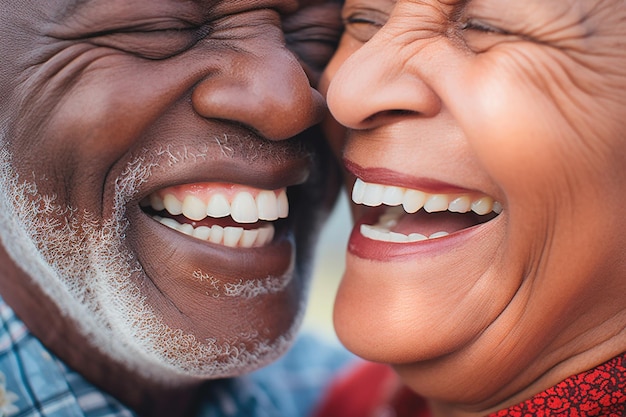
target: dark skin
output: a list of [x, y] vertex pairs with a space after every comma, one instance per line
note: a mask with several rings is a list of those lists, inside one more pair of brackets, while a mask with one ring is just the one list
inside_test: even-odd
[[[259, 343], [275, 344], [293, 328], [303, 303], [308, 260], [320, 224], [335, 200], [338, 173], [318, 130], [313, 128], [327, 112], [322, 97], [314, 88], [340, 34], [339, 4], [321, 0], [211, 1], [138, 0], [133, 2], [92, 0], [74, 2], [59, 0], [51, 2], [23, 1], [0, 5], [0, 46], [5, 68], [0, 78], [1, 113], [9, 131], [2, 144], [12, 154], [12, 166], [22, 178], [35, 178], [39, 195], [54, 195], [59, 206], [72, 208], [71, 213], [90, 213], [96, 230], [103, 230], [118, 209], [118, 181], [141, 155], [158, 155], [160, 165], [123, 203], [125, 231], [121, 247], [139, 267], [128, 280], [164, 327], [181, 331], [200, 342], [213, 338], [221, 345], [233, 344], [252, 353]], [[42, 283], [24, 271], [27, 260], [15, 260], [5, 246], [0, 249], [0, 294], [39, 339], [72, 368], [140, 414], [148, 416], [191, 416], [197, 405], [197, 391], [207, 380], [238, 375], [274, 359], [271, 355], [255, 363], [216, 374], [196, 369], [184, 376], [178, 371], [173, 385], [151, 378], [99, 347], [63, 309], [43, 292]], [[168, 229], [150, 219], [138, 203], [157, 191], [177, 184], [241, 184], [259, 190], [288, 189], [290, 217], [277, 227], [275, 240], [261, 248], [244, 250], [199, 241]], [[207, 282], [188, 280], [197, 270], [230, 286], [274, 276], [287, 280], [285, 287], [256, 297], [208, 297]], [[72, 244], [48, 250], [47, 256], [83, 262]], [[47, 219], [81, 222], [85, 218], [51, 214]], [[200, 359], [203, 369], [211, 369], [211, 359]], [[194, 154], [177, 162], [172, 169], [172, 157]], [[77, 232], [80, 243], [92, 238]], [[62, 276], [63, 283], [74, 282], [72, 276]], [[51, 246], [35, 240], [40, 250]], [[242, 334], [254, 337], [239, 341]]]

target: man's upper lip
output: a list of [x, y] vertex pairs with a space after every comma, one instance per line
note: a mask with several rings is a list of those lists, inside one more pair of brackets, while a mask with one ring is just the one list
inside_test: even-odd
[[157, 190], [176, 185], [200, 183], [226, 183], [239, 184], [261, 189], [273, 190], [304, 183], [308, 179], [312, 165], [311, 159], [302, 155], [292, 158], [283, 158], [279, 160], [260, 158], [253, 160], [249, 160], [242, 158], [236, 158], [212, 160], [197, 160], [187, 161], [163, 168], [153, 168], [150, 174], [142, 186], [137, 199], [141, 200]]
[[396, 186], [414, 189], [433, 194], [461, 194], [473, 191], [465, 188], [447, 183], [431, 178], [412, 176], [385, 168], [375, 167], [366, 168], [348, 159], [344, 158], [343, 162], [347, 170], [356, 176], [367, 182]]

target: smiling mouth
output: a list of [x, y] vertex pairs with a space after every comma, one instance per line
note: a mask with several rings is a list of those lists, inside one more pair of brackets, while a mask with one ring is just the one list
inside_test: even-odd
[[372, 207], [385, 207], [381, 210], [377, 210], [372, 224], [360, 224], [360, 234], [371, 240], [396, 243], [411, 243], [440, 238], [486, 222], [498, 216], [502, 211], [502, 205], [489, 196], [475, 193], [434, 194], [414, 189], [365, 182], [358, 177], [353, 187], [352, 198], [354, 203]]
[[161, 224], [186, 235], [215, 244], [233, 248], [257, 248], [267, 246], [272, 242], [281, 219], [288, 218], [289, 206], [285, 187], [275, 190], [264, 190], [236, 184], [218, 183], [197, 183], [169, 187], [156, 191], [142, 201], [140, 205], [143, 211]]

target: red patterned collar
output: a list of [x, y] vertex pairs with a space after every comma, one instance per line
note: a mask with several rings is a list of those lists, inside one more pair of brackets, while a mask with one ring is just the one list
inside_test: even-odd
[[593, 369], [568, 378], [555, 386], [541, 393], [522, 403], [490, 415], [488, 417], [521, 417], [530, 416], [575, 417], [595, 416], [608, 417], [626, 417], [626, 353], [625, 353]]
[[[626, 417], [626, 352], [593, 369], [570, 377], [551, 388], [522, 403], [489, 415], [488, 417], [622, 417]], [[398, 389], [397, 378], [390, 368], [379, 364], [366, 363], [334, 383], [314, 417], [373, 417], [391, 415], [399, 417], [430, 417], [425, 400], [405, 388]]]

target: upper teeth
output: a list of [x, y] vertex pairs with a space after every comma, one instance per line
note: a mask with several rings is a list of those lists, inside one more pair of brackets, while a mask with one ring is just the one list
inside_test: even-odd
[[387, 209], [379, 218], [377, 223], [373, 225], [361, 224], [360, 229], [361, 234], [369, 239], [386, 242], [405, 243], [415, 242], [447, 236], [449, 232], [439, 231], [426, 235], [419, 233], [411, 233], [407, 235], [392, 231], [404, 213], [415, 213], [422, 208], [429, 213], [445, 211], [460, 213], [466, 213], [472, 211], [480, 215], [484, 215], [491, 212], [500, 213], [502, 209], [502, 205], [486, 195], [474, 196], [467, 194], [432, 194], [413, 189], [371, 183], [367, 183], [358, 178], [353, 186], [352, 199], [355, 203], [371, 206], [379, 206], [384, 204], [393, 207]]
[[358, 177], [353, 187], [352, 200], [357, 204], [363, 204], [369, 206], [379, 206], [383, 204], [390, 206], [402, 206], [406, 213], [415, 213], [422, 208], [429, 213], [435, 212], [446, 211], [461, 213], [472, 211], [480, 215], [484, 215], [493, 211], [499, 214], [502, 210], [502, 205], [486, 195], [474, 196], [467, 194], [432, 194], [413, 189], [409, 189], [402, 187], [384, 185], [365, 182]]
[[260, 220], [272, 221], [288, 217], [289, 206], [285, 188], [276, 191], [266, 190], [258, 190], [255, 197], [252, 191], [239, 191], [230, 196], [223, 193], [213, 193], [210, 197], [202, 198], [197, 195], [191, 194], [186, 195], [182, 201], [173, 193], [163, 192], [163, 197], [158, 193], [153, 193], [150, 197], [150, 205], [157, 211], [165, 210], [172, 215], [183, 215], [191, 220], [198, 221], [208, 217], [218, 218], [230, 216], [238, 223], [254, 223]]
[[[143, 206], [150, 206], [156, 211], [165, 211], [174, 216], [182, 215], [194, 222], [203, 220], [207, 217], [218, 218], [229, 216], [237, 223], [255, 223], [260, 220], [271, 221], [287, 217], [289, 212], [289, 206], [285, 188], [274, 190], [260, 190], [242, 186], [233, 191], [232, 187], [207, 186], [201, 187], [199, 191], [191, 186], [169, 187], [151, 194], [149, 198], [141, 202]], [[172, 218], [157, 216], [153, 216], [155, 220], [173, 229], [191, 236], [214, 243], [232, 247], [257, 247], [265, 245], [272, 241], [275, 231], [273, 225], [268, 224], [249, 230], [242, 227], [212, 225], [211, 227], [201, 226], [195, 224], [181, 223]]]

